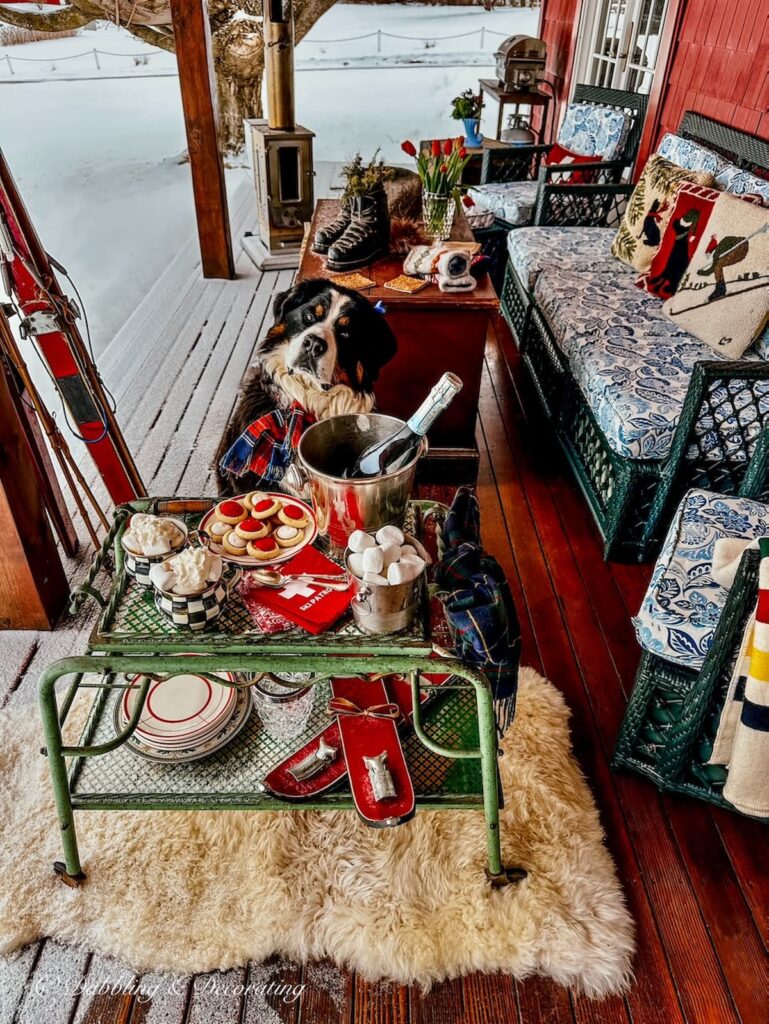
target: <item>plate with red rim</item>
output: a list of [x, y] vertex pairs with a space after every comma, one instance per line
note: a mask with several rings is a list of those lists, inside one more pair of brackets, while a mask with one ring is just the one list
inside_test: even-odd
[[[214, 684], [202, 676], [190, 672], [177, 674], [152, 682], [135, 734], [148, 745], [165, 748], [185, 747], [202, 742], [222, 729], [235, 710], [237, 692], [234, 687]], [[127, 689], [122, 700], [122, 713], [124, 721], [129, 721], [138, 698], [138, 689]], [[233, 683], [236, 677], [226, 671], [221, 677]], [[135, 677], [132, 681], [136, 682], [142, 677]]]
[[[264, 567], [280, 564], [290, 560], [300, 551], [315, 540], [318, 532], [316, 517], [311, 507], [305, 502], [282, 493], [265, 491], [259, 493], [261, 501], [271, 500], [279, 502], [284, 511], [296, 506], [309, 520], [305, 527], [300, 527], [305, 534], [299, 542], [290, 547], [280, 549], [280, 553], [271, 559], [257, 559], [247, 554], [241, 555], [233, 555], [224, 548], [209, 531], [210, 525], [216, 521], [216, 509], [226, 501], [238, 502], [245, 511], [250, 511], [245, 504], [246, 494], [224, 499], [220, 502], [204, 516], [199, 525], [199, 531], [208, 538], [210, 549], [228, 562], [247, 568]], [[281, 522], [279, 525], [290, 525]]]

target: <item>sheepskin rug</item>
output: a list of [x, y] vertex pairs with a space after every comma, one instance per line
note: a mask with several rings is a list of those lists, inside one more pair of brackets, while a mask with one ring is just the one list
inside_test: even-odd
[[472, 971], [501, 971], [522, 979], [536, 972], [595, 996], [624, 991], [630, 979], [634, 931], [602, 832], [592, 795], [571, 753], [567, 709], [559, 690], [528, 668], [521, 672], [519, 707], [499, 764], [507, 803], [501, 818], [504, 863], [526, 867], [529, 876], [518, 885], [492, 891], [484, 879], [485, 845], [483, 818], [478, 812], [419, 812], [408, 825], [388, 830], [367, 829], [351, 812], [77, 812], [76, 819], [87, 882], [80, 890], [69, 889], [53, 877], [51, 863], [61, 857], [53, 803], [35, 707], [26, 706], [0, 713], [0, 879], [0, 948], [7, 952], [46, 935], [129, 961], [139, 971], [208, 972], [277, 954], [297, 960], [326, 956], [371, 978], [426, 985]]

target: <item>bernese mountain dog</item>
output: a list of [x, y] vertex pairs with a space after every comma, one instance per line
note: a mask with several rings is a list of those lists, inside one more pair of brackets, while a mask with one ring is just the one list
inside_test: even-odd
[[255, 360], [243, 380], [235, 409], [217, 450], [214, 466], [220, 494], [229, 496], [263, 487], [262, 479], [250, 471], [238, 477], [224, 471], [220, 464], [225, 454], [252, 422], [277, 409], [289, 409], [292, 400], [280, 386], [275, 367], [310, 376], [327, 389], [342, 383], [362, 397], [373, 399], [373, 386], [382, 367], [396, 354], [396, 339], [384, 316], [360, 293], [323, 278], [304, 280], [276, 297], [273, 304], [274, 324], [256, 347]]

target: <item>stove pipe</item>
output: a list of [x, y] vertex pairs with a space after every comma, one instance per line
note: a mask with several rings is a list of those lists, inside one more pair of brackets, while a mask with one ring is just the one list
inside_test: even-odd
[[294, 83], [294, 32], [292, 0], [263, 0], [264, 24], [265, 69], [267, 92], [267, 113], [269, 128], [276, 130], [292, 131], [295, 126]]

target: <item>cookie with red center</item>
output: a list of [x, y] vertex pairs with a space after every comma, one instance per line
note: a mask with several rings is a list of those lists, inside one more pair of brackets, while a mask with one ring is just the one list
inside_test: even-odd
[[265, 520], [276, 514], [280, 508], [280, 504], [278, 500], [270, 497], [255, 501], [252, 505], [251, 518], [259, 520]]
[[230, 499], [222, 502], [217, 505], [215, 511], [215, 517], [218, 521], [234, 525], [238, 524], [247, 518], [247, 512], [243, 506], [239, 501]]
[[235, 527], [235, 531], [240, 537], [248, 541], [259, 539], [265, 537], [270, 533], [270, 526], [265, 522], [249, 517]]
[[269, 560], [276, 557], [279, 553], [278, 545], [272, 537], [268, 536], [263, 538], [248, 542], [247, 547], [248, 554], [252, 557], [261, 560]]
[[277, 516], [284, 525], [301, 528], [307, 525], [309, 520], [305, 511], [302, 507], [292, 504], [287, 504], [282, 506]]

